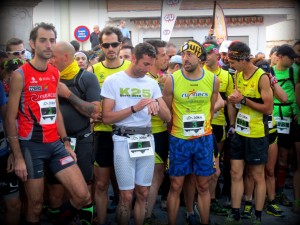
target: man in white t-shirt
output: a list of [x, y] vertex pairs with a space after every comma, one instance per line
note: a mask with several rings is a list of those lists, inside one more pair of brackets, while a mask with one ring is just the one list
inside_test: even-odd
[[151, 131], [151, 115], [157, 115], [168, 123], [171, 119], [171, 113], [162, 98], [162, 94], [158, 85], [154, 80], [144, 75], [149, 71], [155, 60], [156, 54], [155, 48], [151, 45], [147, 43], [140, 43], [133, 49], [132, 62], [128, 69], [112, 75], [105, 80], [102, 87], [101, 94], [104, 98], [103, 103], [102, 121], [107, 124], [114, 124], [113, 136], [114, 148], [114, 163], [116, 176], [120, 191], [120, 198], [116, 214], [118, 224], [128, 224], [130, 219], [130, 214], [133, 196], [133, 191], [135, 191], [136, 200], [134, 210], [134, 223], [137, 225], [142, 225], [144, 221], [146, 201], [148, 196], [148, 190], [152, 180], [154, 168], [154, 140]]

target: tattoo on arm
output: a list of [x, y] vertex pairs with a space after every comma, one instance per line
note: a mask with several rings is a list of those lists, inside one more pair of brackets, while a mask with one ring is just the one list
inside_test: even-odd
[[82, 114], [90, 118], [95, 111], [95, 107], [93, 103], [89, 102], [87, 102], [81, 99], [74, 94], [72, 93], [68, 99], [69, 102]]

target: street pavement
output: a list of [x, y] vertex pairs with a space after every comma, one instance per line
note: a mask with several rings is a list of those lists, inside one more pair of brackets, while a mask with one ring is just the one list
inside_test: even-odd
[[[269, 215], [264, 211], [262, 215], [262, 225], [296, 225], [300, 224], [300, 214], [296, 214], [291, 211], [291, 207], [280, 206], [284, 212], [286, 216], [283, 218], [277, 218], [273, 216]], [[156, 202], [153, 212], [156, 218], [156, 220], [160, 222], [160, 224], [167, 224], [167, 212], [161, 209], [160, 204], [160, 195], [159, 195]], [[223, 225], [226, 218], [225, 216], [210, 215], [211, 225]], [[185, 215], [186, 211], [184, 206], [181, 206], [177, 217], [177, 225], [182, 225], [186, 224], [185, 221]], [[110, 221], [110, 225], [118, 225], [115, 221], [115, 213], [108, 213], [108, 221]], [[287, 195], [289, 199], [293, 199], [293, 189], [285, 189], [284, 191]], [[49, 225], [51, 224], [43, 213], [41, 221], [41, 225]], [[218, 199], [219, 203], [223, 205], [225, 204], [225, 198], [223, 197], [220, 199]], [[250, 220], [243, 220], [243, 225], [251, 225]], [[1, 206], [2, 210], [0, 218], [3, 219], [3, 205]], [[134, 224], [133, 218], [131, 215], [130, 225]], [[109, 190], [109, 195], [113, 195], [111, 186]], [[79, 225], [79, 222], [75, 223], [74, 221], [73, 225]], [[0, 224], [6, 225], [2, 224], [0, 219]], [[158, 225], [157, 223], [152, 225]]]

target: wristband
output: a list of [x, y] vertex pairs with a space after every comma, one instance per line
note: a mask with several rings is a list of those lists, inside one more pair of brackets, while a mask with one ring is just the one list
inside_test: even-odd
[[131, 110], [133, 114], [137, 112], [134, 110], [134, 106], [131, 106]]
[[71, 142], [71, 138], [67, 136], [63, 138], [62, 139], [63, 143], [67, 142], [65, 141]]

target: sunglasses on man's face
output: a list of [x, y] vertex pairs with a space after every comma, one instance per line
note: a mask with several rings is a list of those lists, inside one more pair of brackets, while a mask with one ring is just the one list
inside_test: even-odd
[[17, 56], [25, 54], [25, 50], [20, 50], [22, 51], [9, 51], [6, 53], [11, 54], [13, 54], [11, 55]]
[[118, 47], [121, 43], [119, 42], [114, 42], [110, 43], [105, 43], [101, 44], [102, 47], [107, 49], [107, 48], [111, 47], [110, 46], [114, 48]]

